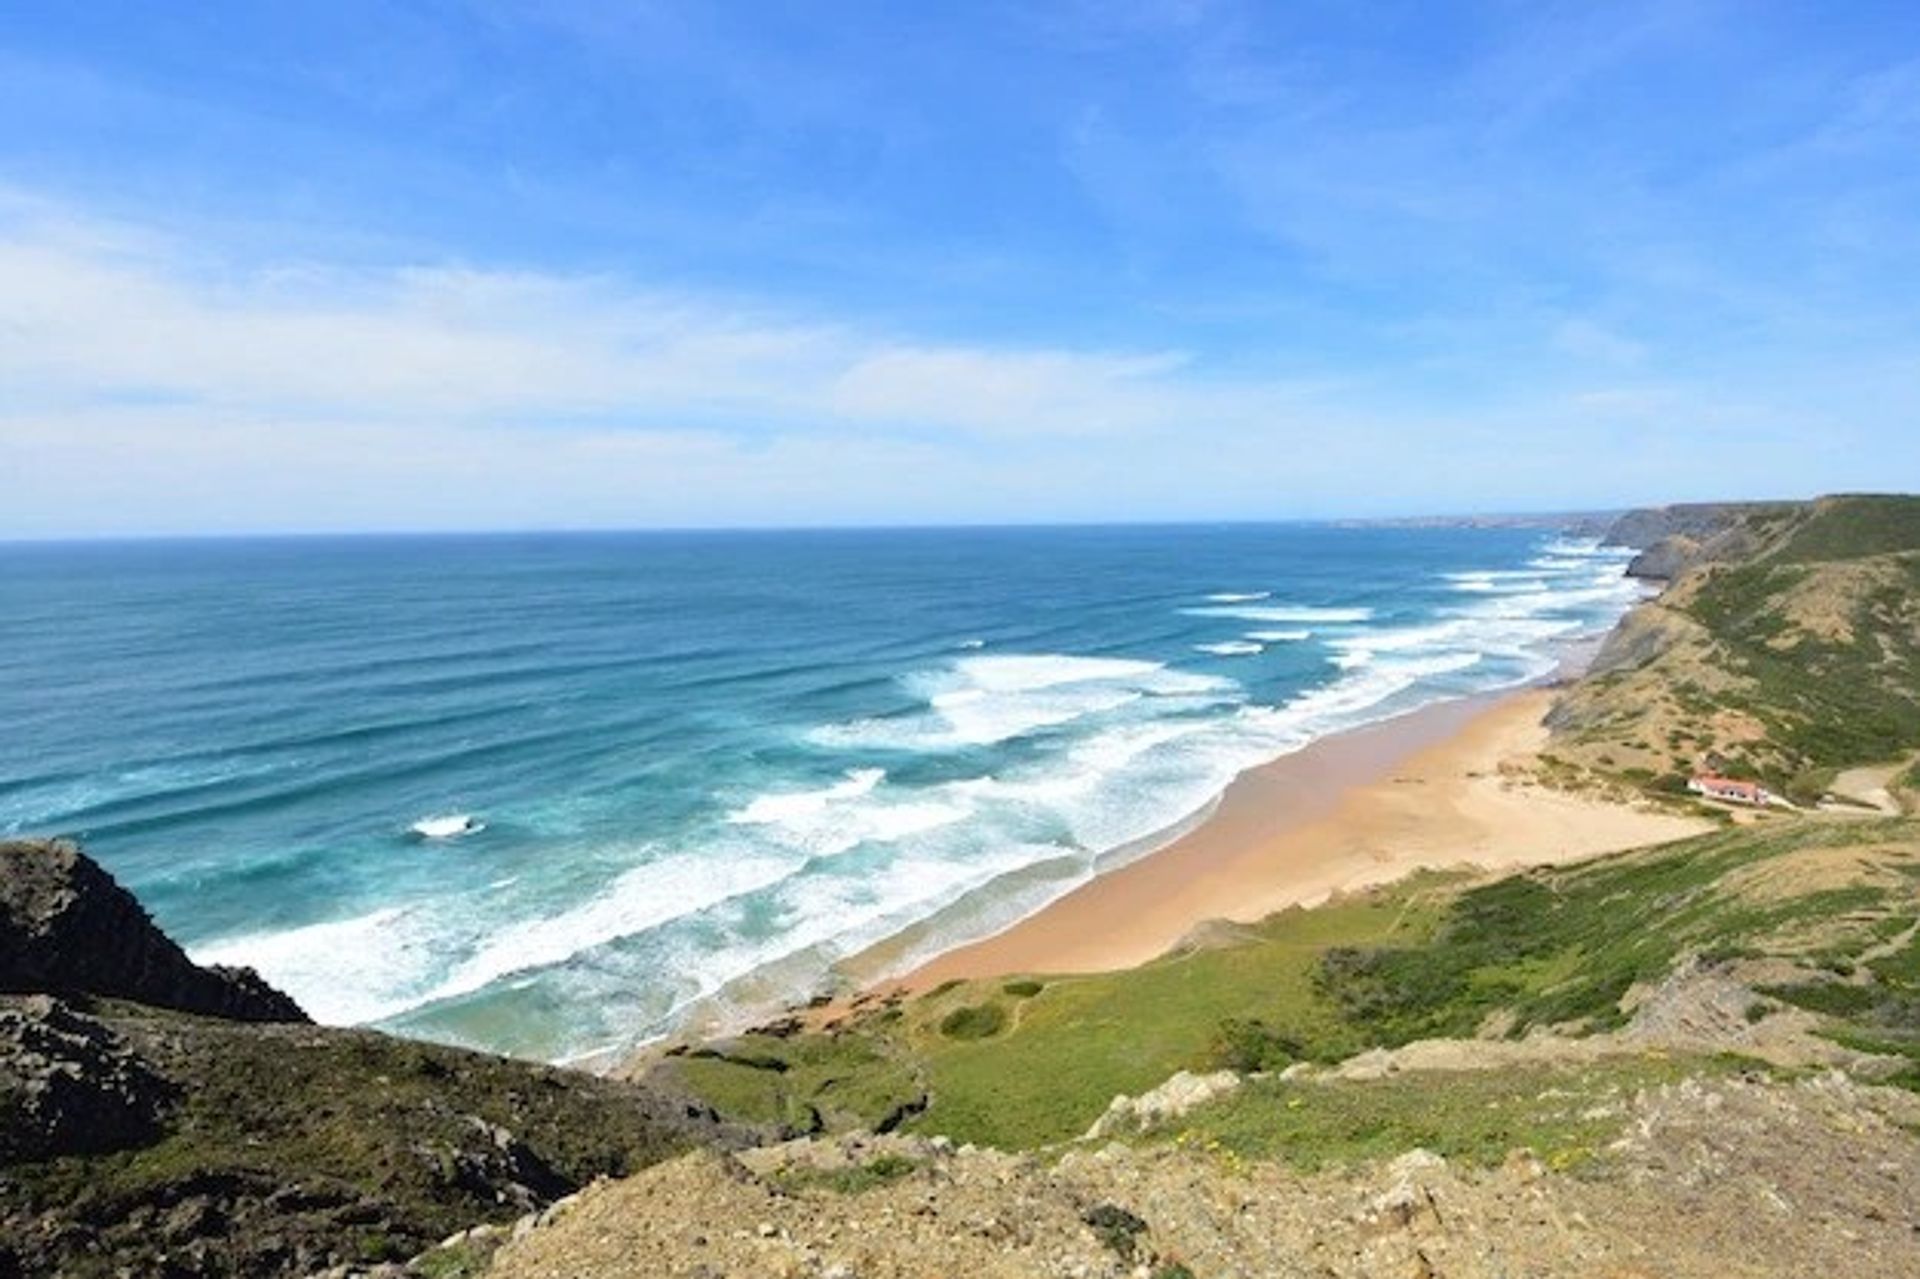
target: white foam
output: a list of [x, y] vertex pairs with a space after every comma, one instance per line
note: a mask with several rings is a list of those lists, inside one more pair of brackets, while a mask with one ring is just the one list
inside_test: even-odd
[[724, 901], [765, 889], [792, 874], [800, 863], [791, 858], [739, 855], [677, 854], [643, 864], [618, 875], [604, 891], [584, 903], [549, 917], [523, 921], [488, 933], [484, 945], [429, 990], [410, 1001], [409, 1007], [468, 994], [511, 974], [547, 967], [608, 943], [708, 909]]
[[1603, 546], [1598, 538], [1586, 538], [1578, 539], [1561, 537], [1550, 540], [1541, 548], [1546, 554], [1582, 558], [1628, 558], [1633, 553], [1625, 548]]
[[1531, 569], [1552, 574], [1563, 575], [1590, 570], [1593, 564], [1591, 559], [1549, 555], [1542, 555], [1526, 561]]
[[730, 852], [725, 855], [669, 855], [625, 871], [589, 900], [546, 917], [499, 924], [449, 903], [384, 908], [361, 916], [218, 940], [192, 949], [196, 963], [249, 965], [289, 994], [318, 1021], [328, 1024], [362, 1024], [384, 1020], [439, 1000], [470, 993], [511, 974], [557, 964], [593, 948], [774, 884], [803, 864], [803, 857]]
[[1535, 572], [1525, 569], [1490, 569], [1488, 570], [1469, 570], [1445, 572], [1440, 575], [1444, 580], [1457, 583], [1486, 582], [1494, 582], [1518, 579], [1531, 579], [1539, 576]]
[[838, 748], [936, 751], [997, 744], [1045, 729], [1120, 710], [1146, 697], [1201, 697], [1215, 694], [1230, 686], [1216, 677], [1169, 670], [1161, 663], [1131, 659], [1041, 654], [983, 656], [960, 659], [946, 669], [909, 675], [903, 683], [923, 699], [924, 712], [882, 719], [865, 719], [815, 728], [807, 736], [817, 744]]
[[1361, 607], [1331, 607], [1288, 605], [1249, 605], [1187, 608], [1180, 611], [1186, 615], [1206, 617], [1222, 617], [1259, 622], [1292, 623], [1357, 623], [1371, 620], [1373, 609]]
[[969, 686], [993, 692], [1022, 692], [1096, 681], [1131, 680], [1151, 675], [1163, 669], [1162, 663], [1132, 659], [1049, 654], [1027, 655], [1005, 654], [962, 659], [955, 664], [957, 674]]
[[456, 839], [485, 830], [485, 824], [470, 814], [452, 814], [423, 818], [409, 826], [410, 832], [423, 839], [440, 841]]
[[1376, 662], [1372, 657], [1357, 666], [1354, 673], [1293, 698], [1279, 708], [1250, 712], [1255, 720], [1264, 720], [1268, 732], [1279, 730], [1301, 742], [1363, 722], [1367, 713], [1426, 679], [1465, 670], [1483, 661], [1478, 653], [1452, 653], [1420, 658]]
[[1469, 573], [1451, 573], [1444, 575], [1456, 591], [1467, 593], [1499, 593], [1541, 591], [1549, 588], [1545, 578], [1538, 574], [1486, 571]]
[[837, 802], [858, 798], [871, 792], [886, 776], [885, 770], [876, 768], [850, 770], [844, 780], [822, 790], [777, 793], [759, 796], [744, 808], [729, 814], [725, 820], [735, 824], [767, 824], [804, 820], [818, 814]]
[[433, 941], [423, 926], [419, 908], [389, 907], [351, 918], [221, 940], [191, 949], [195, 963], [251, 966], [273, 984], [288, 992], [315, 1019], [326, 1024], [355, 1024], [377, 1020], [402, 1011], [414, 1001], [406, 991], [421, 979], [432, 960]]
[[717, 994], [730, 984], [810, 952], [823, 964], [891, 935], [1010, 872], [1063, 855], [1059, 846], [1009, 843], [992, 847], [971, 858], [911, 857], [901, 860], [883, 880], [870, 875], [823, 874], [794, 876], [774, 890], [774, 907], [783, 924], [775, 933], [745, 940], [718, 951], [682, 948], [670, 956], [672, 968], [690, 988], [677, 1002], [677, 1008]]
[[1264, 652], [1265, 647], [1262, 643], [1250, 640], [1239, 640], [1197, 644], [1193, 646], [1196, 651], [1216, 656], [1251, 656]]
[[1287, 643], [1303, 641], [1311, 637], [1312, 631], [1301, 629], [1292, 629], [1288, 630], [1260, 630], [1245, 632], [1248, 639], [1264, 643]]
[[1225, 604], [1248, 603], [1269, 598], [1271, 593], [1266, 591], [1237, 593], [1233, 592], [1220, 592], [1210, 594], [1204, 597], [1208, 602]]

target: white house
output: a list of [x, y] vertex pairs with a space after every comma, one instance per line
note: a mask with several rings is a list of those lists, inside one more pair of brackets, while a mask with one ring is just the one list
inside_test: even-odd
[[1758, 782], [1736, 780], [1709, 774], [1703, 774], [1692, 778], [1688, 783], [1688, 790], [1711, 799], [1755, 806], [1766, 806], [1772, 802], [1774, 796]]

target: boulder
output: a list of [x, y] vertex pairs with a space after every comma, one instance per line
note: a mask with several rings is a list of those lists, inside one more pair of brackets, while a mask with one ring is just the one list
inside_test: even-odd
[[1200, 1075], [1183, 1070], [1139, 1097], [1116, 1096], [1103, 1114], [1086, 1133], [1084, 1139], [1094, 1140], [1131, 1134], [1185, 1115], [1195, 1108], [1235, 1091], [1243, 1081], [1241, 1076], [1229, 1070]]

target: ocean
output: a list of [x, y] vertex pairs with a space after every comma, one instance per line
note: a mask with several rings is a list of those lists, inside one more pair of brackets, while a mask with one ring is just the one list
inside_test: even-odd
[[655, 1038], [695, 1011], [745, 1014], [819, 989], [834, 961], [916, 924], [922, 953], [1008, 924], [1201, 814], [1237, 773], [1324, 735], [1430, 703], [1541, 678], [1563, 643], [1603, 631], [1639, 596], [1619, 552], [1536, 529], [1241, 526], [382, 537], [11, 545], [0, 555], [0, 832], [79, 837], [201, 962], [251, 963], [324, 1022], [373, 1024], [399, 1033], [557, 1061], [586, 1059]]

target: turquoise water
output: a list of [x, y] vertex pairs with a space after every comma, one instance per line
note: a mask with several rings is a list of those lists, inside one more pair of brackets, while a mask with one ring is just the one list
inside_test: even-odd
[[200, 960], [253, 963], [319, 1017], [547, 1058], [573, 1058], [655, 1036], [688, 1010], [811, 992], [834, 959], [925, 920], [928, 948], [991, 930], [1085, 880], [1107, 858], [1200, 811], [1237, 772], [1329, 732], [1440, 699], [1538, 678], [1559, 642], [1606, 628], [1637, 595], [1616, 553], [1534, 530], [1234, 527], [301, 539], [0, 547], [0, 831], [78, 835]]

